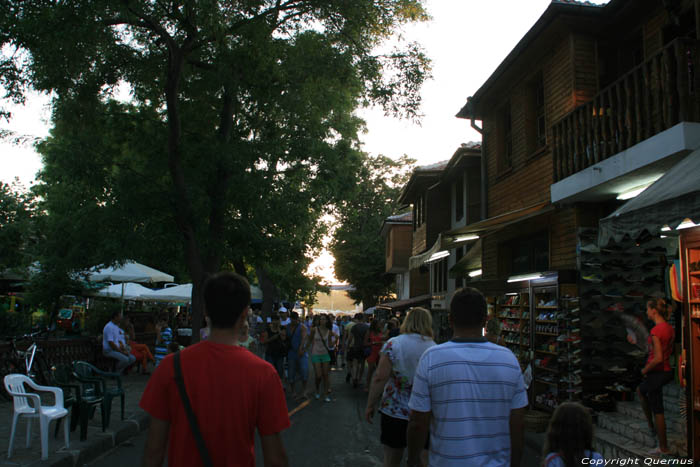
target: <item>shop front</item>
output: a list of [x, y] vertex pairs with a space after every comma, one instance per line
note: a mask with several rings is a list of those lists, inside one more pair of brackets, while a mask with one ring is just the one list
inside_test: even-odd
[[[594, 253], [597, 247], [602, 252], [613, 249], [621, 255], [625, 250], [621, 245], [631, 245], [646, 254], [647, 263], [642, 264], [638, 270], [631, 271], [628, 276], [633, 278], [638, 277], [644, 281], [649, 278], [647, 267], [656, 267], [662, 255], [666, 262], [660, 276], [659, 295], [672, 299], [679, 311], [675, 329], [681, 339], [677, 366], [679, 383], [684, 390], [687, 409], [687, 428], [688, 454], [695, 459], [700, 459], [700, 183], [698, 183], [700, 171], [700, 150], [696, 150], [687, 156], [637, 197], [631, 200], [609, 216], [599, 221], [598, 244], [587, 247]], [[645, 297], [650, 294], [649, 289], [641, 291]], [[598, 280], [592, 273], [588, 279]], [[659, 245], [650, 247], [644, 245]]]

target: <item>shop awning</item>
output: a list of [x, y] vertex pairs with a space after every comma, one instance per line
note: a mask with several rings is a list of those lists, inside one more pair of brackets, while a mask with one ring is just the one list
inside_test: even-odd
[[449, 271], [449, 277], [454, 278], [458, 278], [466, 276], [469, 271], [481, 269], [482, 265], [482, 242], [479, 238], [471, 247], [468, 251]]
[[429, 261], [431, 257], [441, 251], [446, 251], [442, 246], [442, 235], [439, 233], [438, 238], [431, 248], [424, 252], [418, 255], [412, 256], [409, 259], [409, 269], [416, 269], [425, 263]]
[[657, 234], [666, 226], [674, 229], [687, 218], [697, 224], [700, 223], [700, 148], [679, 162], [664, 175], [639, 195], [629, 201], [610, 215], [599, 222], [599, 246], [607, 245], [611, 239], [620, 242], [626, 234], [635, 239], [645, 230], [653, 235]]
[[443, 235], [452, 237], [459, 235], [475, 234], [476, 235], [487, 232], [499, 230], [511, 224], [550, 212], [554, 210], [554, 206], [547, 202], [543, 202], [524, 208], [516, 210], [500, 215], [496, 216], [449, 231]]
[[432, 298], [429, 294], [425, 294], [408, 299], [389, 302], [384, 303], [376, 305], [376, 308], [380, 309], [386, 309], [394, 311], [399, 311], [415, 306], [422, 304], [428, 304]]

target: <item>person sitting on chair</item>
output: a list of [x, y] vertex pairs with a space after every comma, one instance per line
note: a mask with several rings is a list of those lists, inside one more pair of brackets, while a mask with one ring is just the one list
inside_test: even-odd
[[125, 368], [129, 366], [135, 362], [135, 357], [131, 355], [126, 343], [123, 331], [119, 326], [121, 319], [121, 311], [114, 311], [111, 316], [111, 319], [105, 326], [103, 330], [103, 355], [109, 358], [116, 360], [116, 371], [120, 372]]

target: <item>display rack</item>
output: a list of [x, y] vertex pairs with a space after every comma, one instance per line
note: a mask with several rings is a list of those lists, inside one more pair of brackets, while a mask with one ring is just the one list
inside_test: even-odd
[[689, 401], [688, 408], [688, 437], [689, 441], [688, 452], [695, 459], [700, 458], [700, 229], [696, 228], [681, 234], [681, 258], [683, 274], [683, 281], [684, 311], [687, 317], [686, 321], [688, 328], [686, 336], [687, 340], [685, 344], [687, 360], [687, 371], [683, 374], [687, 383], [686, 392]]
[[503, 344], [513, 351], [523, 368], [526, 366], [530, 358], [530, 314], [529, 291], [520, 291], [506, 294], [498, 298], [495, 305], [495, 315], [501, 322], [501, 331], [503, 338]]

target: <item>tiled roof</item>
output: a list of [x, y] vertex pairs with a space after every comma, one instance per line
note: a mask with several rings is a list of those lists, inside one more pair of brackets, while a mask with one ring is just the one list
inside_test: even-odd
[[447, 165], [449, 161], [450, 160], [444, 160], [446, 161], [441, 161], [433, 164], [421, 166], [415, 168], [415, 171], [430, 171], [443, 170]]
[[408, 212], [402, 214], [391, 216], [389, 216], [386, 220], [386, 222], [412, 222], [413, 218], [412, 212], [408, 210]]
[[481, 149], [481, 143], [479, 142], [472, 141], [467, 143], [462, 143], [461, 146], [462, 148], [471, 149]]
[[599, 4], [593, 3], [589, 1], [575, 0], [552, 0], [552, 3], [565, 4], [569, 4], [586, 6], [597, 7], [602, 7], [606, 5], [604, 4]]

